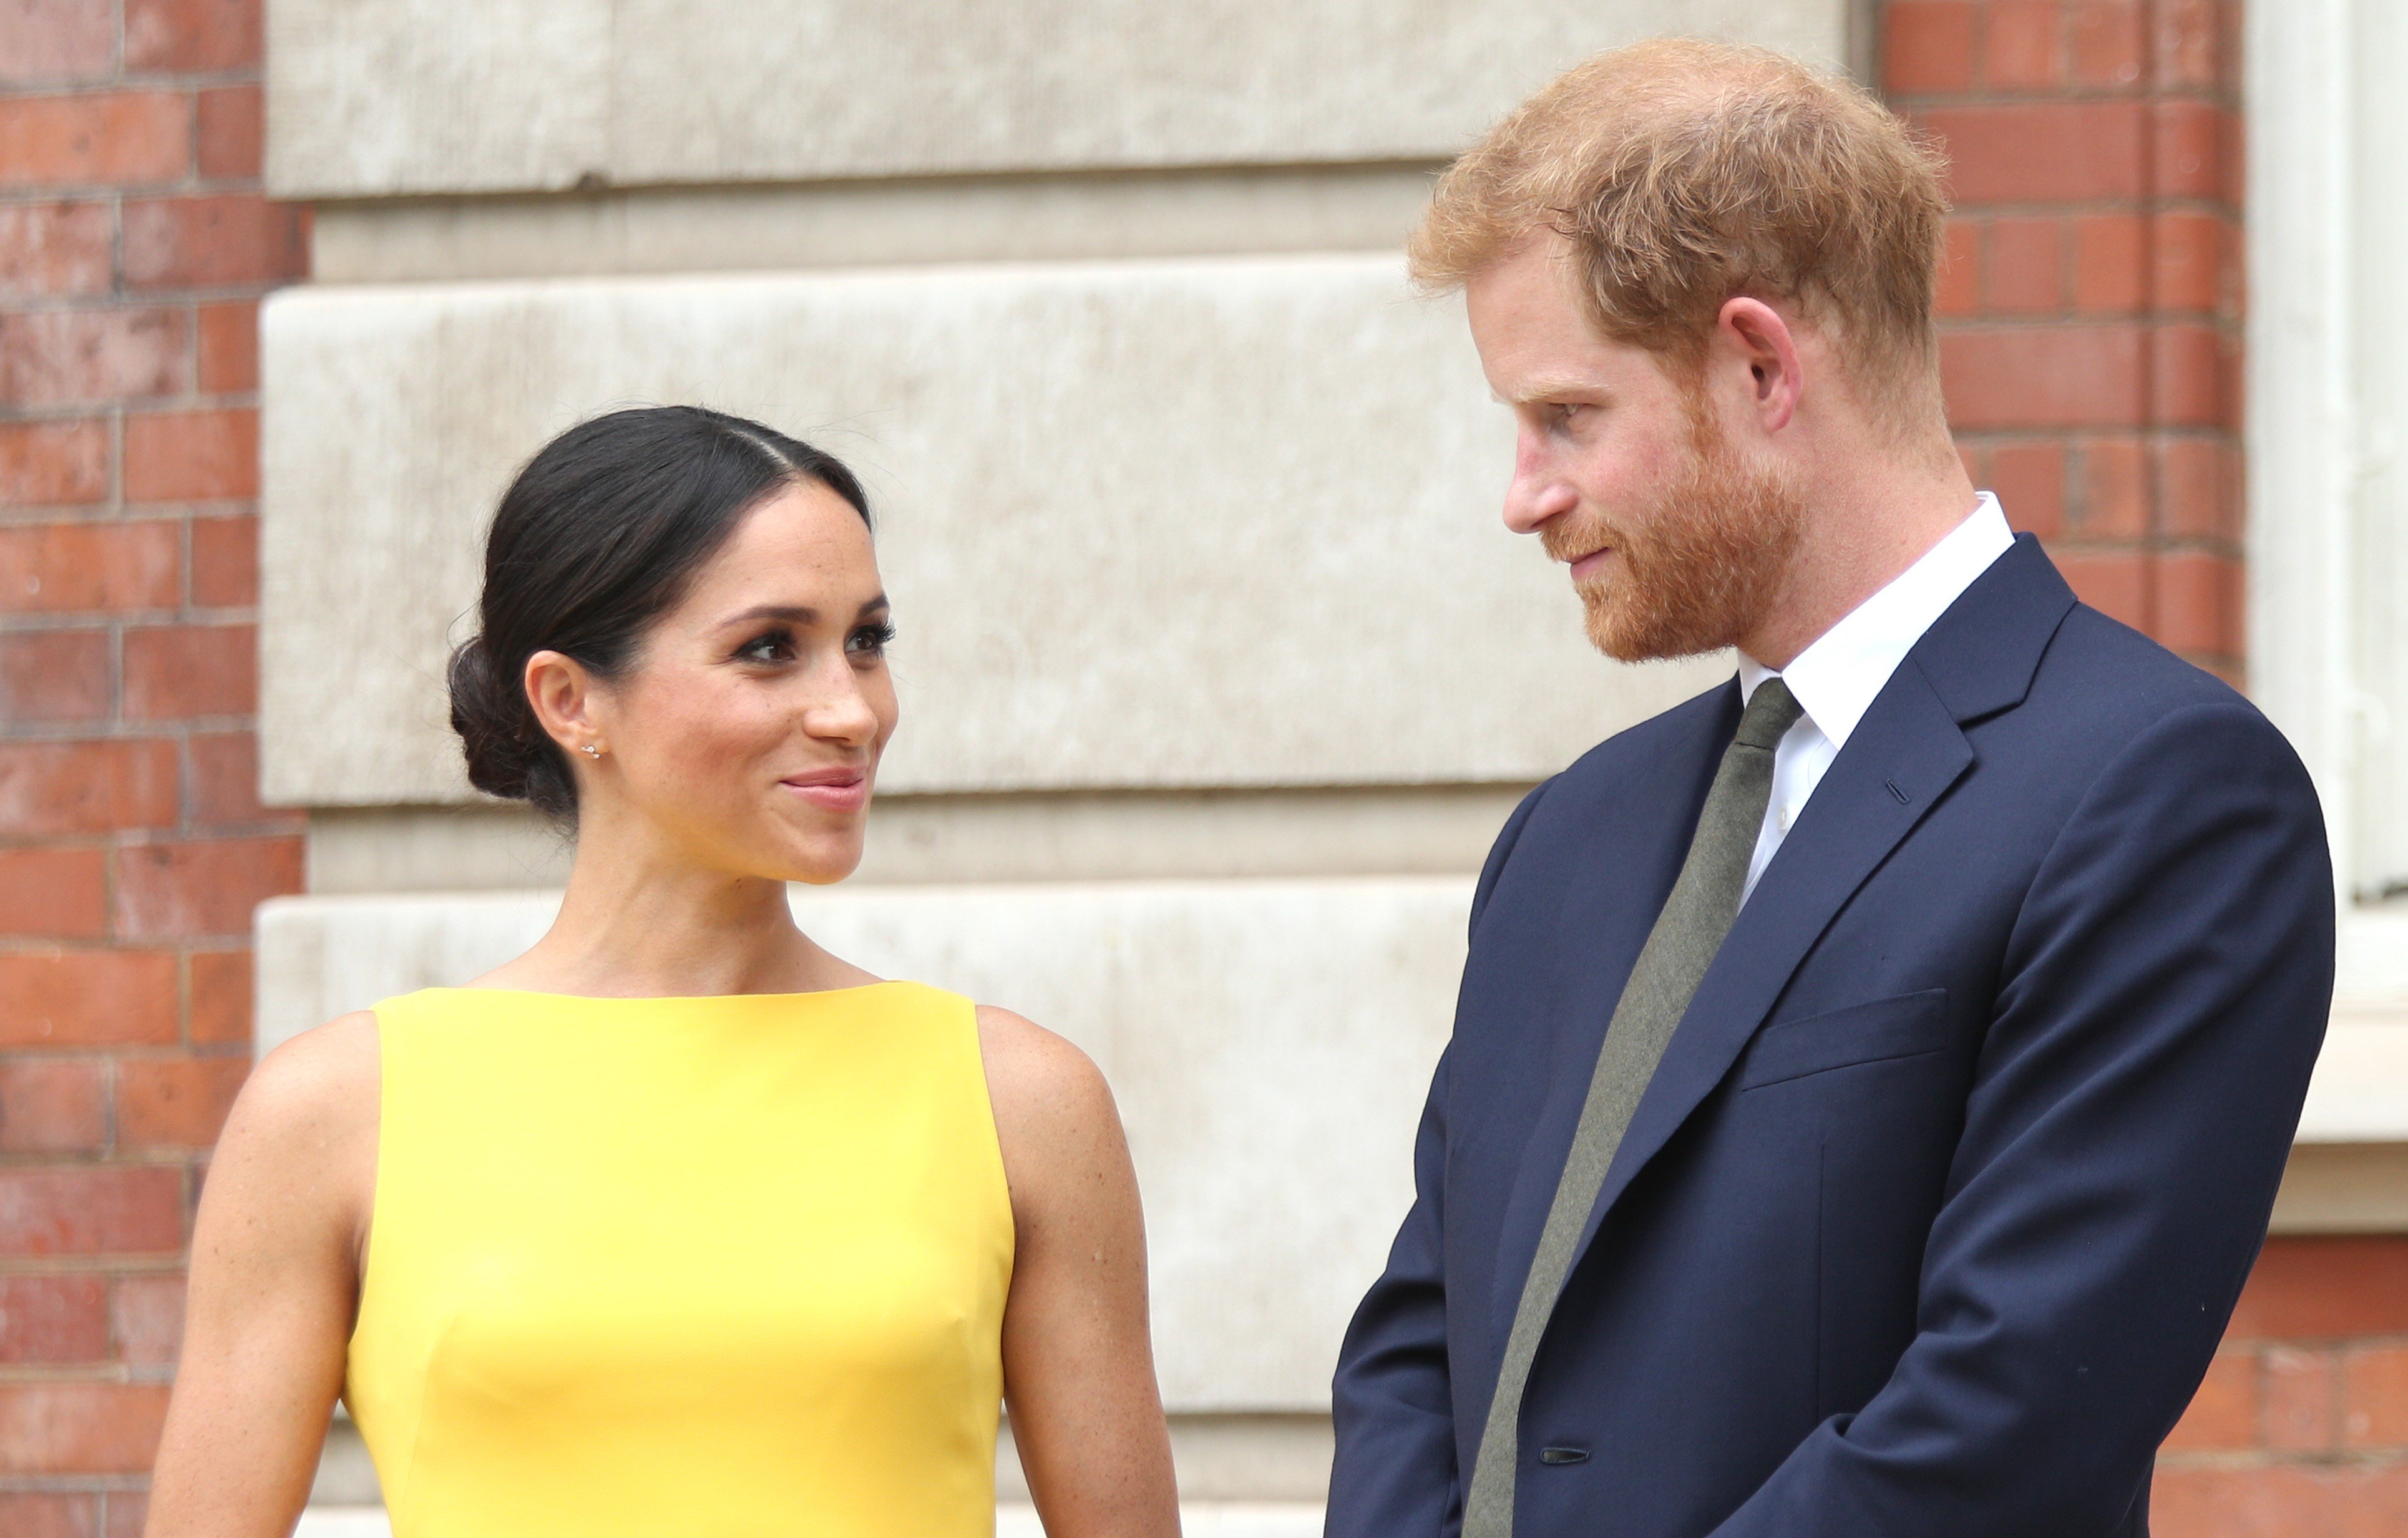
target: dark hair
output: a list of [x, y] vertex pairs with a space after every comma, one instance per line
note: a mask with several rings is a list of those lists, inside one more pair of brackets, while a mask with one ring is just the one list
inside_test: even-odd
[[784, 485], [812, 480], [834, 491], [869, 521], [866, 496], [853, 473], [829, 454], [752, 421], [693, 406], [622, 410], [584, 422], [553, 438], [523, 467], [500, 500], [487, 538], [478, 634], [453, 651], [448, 671], [452, 725], [461, 739], [470, 783], [493, 796], [525, 800], [565, 823], [576, 817], [576, 788], [565, 755], [538, 722], [522, 683], [526, 659], [538, 650], [556, 650], [606, 678], [625, 667], [650, 624], [677, 603], [695, 571], [727, 541], [747, 511]]

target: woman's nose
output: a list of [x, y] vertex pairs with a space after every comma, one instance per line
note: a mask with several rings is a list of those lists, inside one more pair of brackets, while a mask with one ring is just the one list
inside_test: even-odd
[[843, 664], [840, 677], [831, 679], [827, 689], [806, 710], [804, 724], [807, 732], [816, 738], [841, 742], [849, 746], [865, 746], [876, 740], [879, 724], [877, 712], [849, 664]]

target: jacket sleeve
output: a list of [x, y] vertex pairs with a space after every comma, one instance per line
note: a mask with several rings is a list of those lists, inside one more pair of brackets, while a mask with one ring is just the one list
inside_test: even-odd
[[[1438, 1066], [1416, 1139], [1413, 1160], [1415, 1199], [1392, 1246], [1385, 1271], [1364, 1298], [1345, 1336], [1333, 1386], [1335, 1449], [1326, 1530], [1329, 1538], [1437, 1538], [1459, 1531], [1461, 1502], [1447, 1346], [1443, 1225], [1451, 1046]], [[1506, 861], [1544, 786], [1523, 799], [1492, 849], [1475, 891], [1470, 927], [1476, 945], [1482, 918]]]
[[1857, 1415], [1826, 1420], [1716, 1532], [1717, 1538], [1860, 1538], [1867, 1533], [1947, 1533], [1956, 1538], [2115, 1533], [2144, 1490], [2156, 1449], [2200, 1382], [2264, 1236], [2329, 1013], [2334, 965], [2334, 888], [2320, 812], [2306, 773], [2278, 732], [2242, 703], [2194, 705], [2167, 715], [2131, 743], [2091, 785], [2041, 866], [2014, 925], [1945, 1197], [1925, 1252], [1916, 1334], [1885, 1385]]

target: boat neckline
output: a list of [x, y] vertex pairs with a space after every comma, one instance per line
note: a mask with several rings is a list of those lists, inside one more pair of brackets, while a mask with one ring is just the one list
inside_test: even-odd
[[909, 984], [905, 980], [888, 979], [873, 983], [836, 988], [800, 991], [720, 994], [618, 996], [581, 995], [541, 990], [496, 987], [464, 985], [429, 986], [418, 992], [490, 995], [511, 998], [599, 1004], [683, 1004], [739, 1001], [789, 1001], [825, 999]]

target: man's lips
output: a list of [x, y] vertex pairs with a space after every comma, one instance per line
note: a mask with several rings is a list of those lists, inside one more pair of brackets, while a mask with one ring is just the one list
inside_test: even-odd
[[1570, 575], [1575, 583], [1601, 574], [1605, 564], [1614, 553], [1613, 546], [1605, 546], [1572, 560], [1570, 565]]
[[844, 812], [859, 810], [869, 798], [869, 782], [865, 771], [853, 769], [829, 769], [786, 777], [780, 783], [798, 797], [826, 810]]

